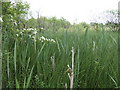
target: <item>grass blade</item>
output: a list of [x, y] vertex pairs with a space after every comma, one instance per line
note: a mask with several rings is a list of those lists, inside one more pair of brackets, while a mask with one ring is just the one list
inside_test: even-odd
[[14, 53], [14, 69], [16, 73], [16, 43], [15, 41]]
[[16, 88], [20, 88], [20, 86], [18, 80], [16, 78]]
[[8, 53], [7, 60], [7, 68], [8, 80], [9, 78], [9, 55]]
[[28, 78], [26, 88], [30, 87], [29, 86], [32, 75], [32, 74], [34, 67], [34, 65], [31, 70], [30, 74]]

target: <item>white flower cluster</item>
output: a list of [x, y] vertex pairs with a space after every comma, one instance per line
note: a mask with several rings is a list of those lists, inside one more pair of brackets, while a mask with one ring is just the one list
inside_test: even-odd
[[43, 36], [38, 39], [42, 42], [46, 41], [51, 42], [55, 42], [53, 43], [57, 42], [53, 39], [50, 39], [46, 38]]
[[35, 28], [30, 28], [24, 29], [26, 28], [22, 29], [25, 30], [32, 31], [37, 29]]

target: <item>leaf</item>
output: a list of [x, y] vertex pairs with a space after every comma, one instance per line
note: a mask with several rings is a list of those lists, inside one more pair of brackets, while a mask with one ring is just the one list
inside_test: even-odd
[[15, 41], [14, 52], [14, 69], [16, 73], [16, 43]]
[[32, 74], [34, 67], [34, 65], [31, 70], [30, 74], [28, 78], [26, 88], [30, 87], [29, 86], [32, 75]]
[[20, 86], [18, 80], [16, 78], [16, 88], [20, 88]]
[[114, 83], [117, 88], [118, 86], [116, 82], [113, 77], [108, 74], [111, 79]]

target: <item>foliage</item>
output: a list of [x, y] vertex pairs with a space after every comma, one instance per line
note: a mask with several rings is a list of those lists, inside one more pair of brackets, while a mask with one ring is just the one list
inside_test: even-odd
[[6, 33], [6, 31], [9, 32], [10, 32], [15, 29], [20, 29], [22, 24], [24, 24], [22, 22], [25, 15], [25, 13], [26, 15], [29, 8], [29, 5], [26, 3], [19, 2], [19, 3], [4, 2], [2, 4], [2, 17], [3, 21], [2, 26], [4, 31], [3, 32], [5, 31]]
[[[77, 30], [75, 31], [57, 31], [56, 33], [49, 31], [44, 31], [46, 32], [39, 34], [38, 32], [36, 35], [36, 40], [35, 42], [33, 38], [29, 37], [30, 34], [25, 34], [21, 37], [16, 36], [16, 39], [14, 43], [13, 41], [13, 46], [9, 52], [4, 50], [3, 55], [3, 66], [4, 64], [3, 71], [3, 87], [15, 87], [13, 88], [17, 87], [24, 88], [22, 87], [37, 88], [65, 88], [65, 84], [66, 82], [69, 88], [69, 79], [66, 72], [68, 63], [70, 66], [71, 64], [71, 47], [73, 46], [75, 49], [75, 66], [74, 71], [75, 69], [74, 75], [75, 73], [74, 84], [74, 88], [114, 88], [118, 87], [118, 74], [117, 67], [118, 69], [117, 58], [117, 51], [118, 47], [117, 40], [117, 33], [108, 32], [104, 32], [104, 30], [99, 32], [92, 31], [82, 32]], [[9, 47], [7, 41], [5, 41], [3, 45], [7, 48]], [[51, 38], [55, 40], [55, 44], [54, 42], [48, 42], [47, 40], [51, 39]], [[54, 60], [54, 68], [53, 65], [53, 58]]]
[[[2, 47], [3, 51], [2, 56], [3, 61], [2, 74], [2, 82], [3, 88], [65, 88], [66, 83], [69, 89], [69, 78], [66, 72], [67, 68], [67, 65], [71, 65], [71, 58], [72, 60], [71, 50], [73, 46], [75, 50], [74, 81], [74, 88], [116, 88], [120, 87], [118, 79], [119, 74], [117, 68], [118, 70], [118, 52], [117, 54], [118, 45], [117, 41], [118, 41], [117, 33], [109, 32], [105, 30], [107, 26], [102, 24], [94, 23], [91, 25], [84, 22], [77, 24], [72, 25], [66, 20], [64, 18], [58, 19], [55, 17], [49, 18], [41, 16], [41, 17], [37, 19], [33, 18], [26, 20], [25, 17], [30, 6], [26, 3], [12, 3], [4, 2], [2, 10], [3, 12], [2, 18], [3, 20], [3, 35], [2, 39], [3, 39]], [[110, 28], [107, 29], [110, 30]]]
[[118, 19], [118, 12], [119, 14], [118, 10], [109, 10], [105, 12], [104, 13], [104, 18], [103, 18], [106, 22], [106, 26], [110, 27], [111, 31], [118, 31], [119, 26]]

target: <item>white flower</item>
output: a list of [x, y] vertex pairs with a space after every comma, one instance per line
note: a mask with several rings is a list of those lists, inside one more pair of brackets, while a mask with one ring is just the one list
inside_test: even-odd
[[20, 32], [20, 34], [23, 34], [23, 32]]
[[43, 28], [40, 29], [43, 30]]
[[17, 37], [20, 35], [16, 34]]
[[26, 30], [24, 27], [23, 30]]
[[2, 17], [0, 17], [0, 22], [3, 22]]
[[49, 39], [45, 38], [45, 42], [46, 41]]
[[42, 36], [41, 39], [45, 40], [45, 37]]
[[33, 34], [36, 35], [37, 33], [37, 31], [34, 31]]
[[51, 39], [51, 42], [55, 42], [55, 40], [53, 39]]
[[50, 39], [46, 38], [43, 36], [42, 36], [38, 39], [42, 42], [46, 41], [49, 42], [57, 42], [53, 39]]
[[32, 38], [36, 43], [36, 37], [34, 36]]
[[31, 35], [28, 36], [31, 38]]
[[46, 37], [46, 41], [50, 41], [47, 39]]
[[51, 41], [49, 38], [48, 41]]
[[29, 28], [27, 29], [28, 31], [35, 30], [33, 28]]

